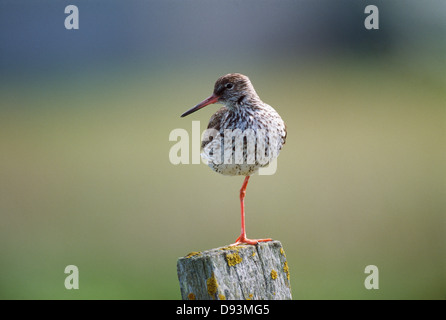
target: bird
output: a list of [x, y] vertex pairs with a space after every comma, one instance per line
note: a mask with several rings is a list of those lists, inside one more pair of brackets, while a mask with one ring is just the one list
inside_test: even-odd
[[245, 176], [240, 192], [241, 222], [241, 234], [230, 247], [242, 244], [255, 245], [260, 242], [272, 241], [272, 238], [256, 239], [250, 239], [246, 237], [245, 218], [245, 209], [244, 202], [248, 183], [250, 176], [257, 172], [259, 168], [268, 166], [270, 162], [277, 158], [286, 141], [287, 133], [286, 125], [275, 109], [261, 100], [248, 77], [239, 73], [231, 73], [217, 78], [212, 95], [182, 114], [181, 118], [187, 116], [211, 104], [224, 104], [221, 108], [211, 116], [207, 129], [203, 137], [201, 147], [203, 151], [202, 157], [208, 160], [208, 166], [214, 171], [224, 175], [233, 176]]

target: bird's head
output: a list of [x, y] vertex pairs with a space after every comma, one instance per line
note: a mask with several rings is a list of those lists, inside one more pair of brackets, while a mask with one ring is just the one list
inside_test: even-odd
[[210, 104], [217, 103], [225, 104], [229, 108], [235, 108], [241, 105], [244, 99], [248, 98], [252, 99], [258, 97], [248, 77], [238, 73], [232, 73], [221, 77], [217, 80], [214, 86], [214, 90], [212, 95], [181, 115], [182, 118]]

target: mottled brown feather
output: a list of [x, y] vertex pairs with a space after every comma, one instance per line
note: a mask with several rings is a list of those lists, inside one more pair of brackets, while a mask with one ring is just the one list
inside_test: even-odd
[[[225, 114], [227, 112], [227, 108], [224, 106], [212, 115], [209, 121], [207, 129], [214, 129], [218, 131], [220, 131], [222, 118]], [[206, 145], [212, 141], [212, 136], [211, 139], [207, 141], [202, 141], [201, 147], [202, 149], [205, 148]]]

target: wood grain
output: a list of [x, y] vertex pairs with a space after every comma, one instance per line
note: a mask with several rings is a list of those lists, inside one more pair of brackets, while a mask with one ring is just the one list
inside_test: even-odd
[[222, 247], [200, 252], [193, 252], [177, 260], [177, 268], [182, 300], [292, 300], [289, 276], [289, 269], [284, 250], [280, 241], [270, 241], [252, 245], [241, 245], [233, 247]]

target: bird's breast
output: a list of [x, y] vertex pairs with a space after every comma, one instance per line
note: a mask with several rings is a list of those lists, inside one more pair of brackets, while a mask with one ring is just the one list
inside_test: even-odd
[[284, 123], [279, 115], [272, 107], [266, 105], [261, 108], [246, 108], [219, 110], [211, 119], [207, 130], [211, 131], [208, 136], [204, 135], [202, 146], [203, 146], [203, 157], [208, 161], [208, 165], [215, 171], [227, 175], [250, 175], [254, 173], [261, 167], [267, 166], [271, 161], [277, 157], [285, 141], [286, 132]]

